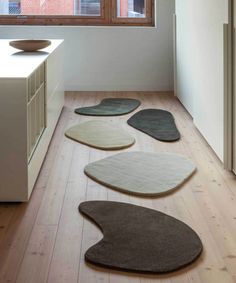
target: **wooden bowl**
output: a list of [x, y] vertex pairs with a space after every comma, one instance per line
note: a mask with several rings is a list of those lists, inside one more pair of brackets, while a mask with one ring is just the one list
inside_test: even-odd
[[27, 52], [31, 52], [36, 51], [40, 49], [42, 49], [50, 45], [51, 43], [51, 41], [47, 40], [18, 40], [14, 41], [10, 41], [9, 44], [9, 45], [17, 49]]

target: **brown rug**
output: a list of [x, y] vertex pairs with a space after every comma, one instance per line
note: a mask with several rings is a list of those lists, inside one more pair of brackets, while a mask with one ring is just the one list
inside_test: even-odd
[[85, 260], [90, 263], [103, 267], [120, 270], [133, 272], [152, 273], [165, 273], [178, 270], [190, 264], [198, 258], [202, 251], [202, 244], [200, 239], [196, 233], [188, 226], [184, 223], [172, 217], [155, 210], [124, 203], [105, 201], [90, 201], [80, 204], [79, 211], [97, 224], [103, 232], [104, 238], [93, 246], [88, 249], [85, 255]]
[[110, 188], [131, 194], [146, 196], [156, 196], [168, 193], [176, 189], [188, 179], [194, 172], [196, 168], [194, 164], [190, 160], [183, 156], [178, 154], [141, 152], [123, 152], [89, 164], [85, 167], [84, 172], [92, 179]]

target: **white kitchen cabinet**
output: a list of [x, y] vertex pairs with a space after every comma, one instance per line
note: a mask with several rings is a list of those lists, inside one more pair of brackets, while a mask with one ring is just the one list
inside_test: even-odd
[[1, 135], [0, 144], [0, 201], [25, 201], [29, 200], [33, 188], [45, 156], [64, 103], [63, 66], [63, 40], [53, 40], [51, 45], [41, 51], [28, 53], [20, 52], [9, 46], [9, 40], [0, 40], [0, 131]]
[[176, 69], [177, 91], [177, 96], [181, 102], [186, 108], [193, 118], [194, 124], [214, 151], [221, 161], [224, 161], [224, 150], [225, 146], [224, 135], [224, 113], [225, 79], [226, 73], [224, 63], [224, 24], [229, 22], [228, 6], [231, 1], [225, 0], [216, 1], [214, 0], [176, 0]]

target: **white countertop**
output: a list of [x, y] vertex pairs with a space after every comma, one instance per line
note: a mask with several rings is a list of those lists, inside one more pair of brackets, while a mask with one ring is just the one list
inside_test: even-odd
[[0, 79], [13, 78], [25, 78], [29, 77], [32, 72], [45, 61], [52, 52], [61, 44], [62, 44], [63, 40], [54, 40], [48, 39], [51, 41], [51, 45], [46, 48], [40, 50], [35, 52], [23, 52], [8, 45], [10, 41], [14, 40], [12, 38], [11, 40], [0, 40]]

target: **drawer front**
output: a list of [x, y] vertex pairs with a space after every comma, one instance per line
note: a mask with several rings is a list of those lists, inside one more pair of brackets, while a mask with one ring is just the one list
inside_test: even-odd
[[28, 93], [27, 97], [28, 101], [27, 106], [27, 141], [28, 159], [28, 163], [31, 158], [39, 140], [46, 126], [46, 116], [45, 111], [46, 107], [45, 94], [45, 65], [43, 64], [37, 69], [32, 73], [28, 80]]

